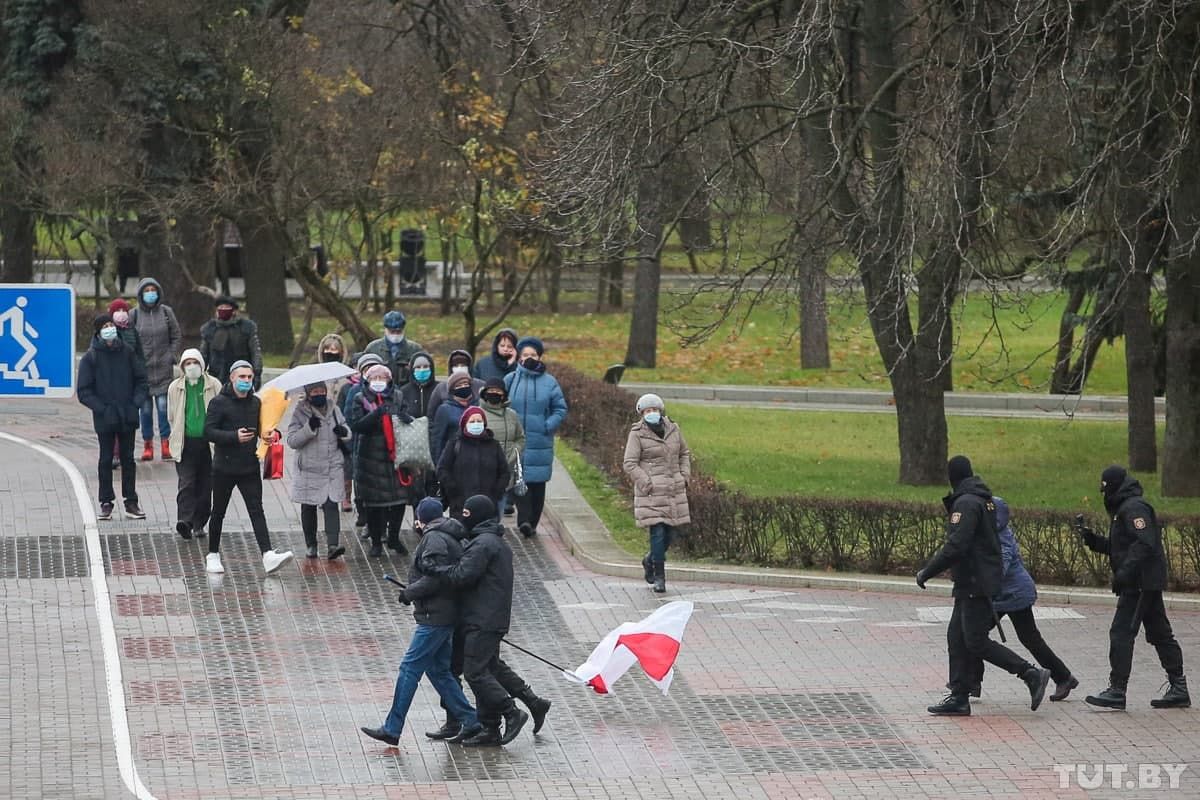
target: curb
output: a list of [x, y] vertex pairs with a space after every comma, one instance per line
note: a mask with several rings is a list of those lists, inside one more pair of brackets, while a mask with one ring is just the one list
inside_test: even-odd
[[[940, 598], [950, 598], [952, 586], [947, 579], [932, 580], [923, 591], [913, 581], [896, 576], [792, 570], [735, 565], [728, 566], [672, 560], [666, 563], [670, 580], [719, 582], [763, 587], [797, 589], [829, 589], [846, 591], [920, 594]], [[616, 545], [607, 528], [579, 491], [564, 466], [557, 460], [548, 486], [545, 512], [553, 521], [571, 555], [593, 572], [614, 577], [642, 579], [641, 563]], [[1116, 597], [1109, 592], [1093, 588], [1042, 586], [1038, 585], [1039, 599], [1051, 601], [1058, 605], [1087, 605], [1116, 606]], [[1166, 608], [1189, 611], [1200, 611], [1200, 596], [1175, 593], [1163, 593]]]

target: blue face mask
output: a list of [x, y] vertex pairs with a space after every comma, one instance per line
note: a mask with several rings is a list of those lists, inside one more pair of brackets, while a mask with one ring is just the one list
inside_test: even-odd
[[649, 425], [658, 425], [661, 421], [661, 413], [656, 411], [652, 411], [645, 414], [643, 418]]
[[253, 380], [238, 380], [234, 382], [234, 386], [237, 391], [241, 393], [249, 393], [253, 388]]
[[465, 425], [466, 432], [472, 436], [480, 436], [484, 433], [485, 427], [485, 423], [481, 422], [470, 422]]
[[432, 370], [428, 368], [419, 368], [413, 370], [413, 376], [416, 381], [423, 383], [429, 380], [432, 376]]
[[142, 296], [145, 303], [149, 305], [152, 305], [157, 302], [159, 296], [157, 292], [153, 291], [146, 291]]
[[118, 330], [114, 327], [105, 327], [100, 330], [99, 334], [102, 339], [106, 341], [112, 341], [116, 339], [118, 335]]

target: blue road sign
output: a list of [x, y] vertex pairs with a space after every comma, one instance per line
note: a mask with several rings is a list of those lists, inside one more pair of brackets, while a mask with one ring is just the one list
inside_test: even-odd
[[0, 397], [72, 397], [75, 387], [75, 294], [72, 286], [65, 284], [0, 284]]

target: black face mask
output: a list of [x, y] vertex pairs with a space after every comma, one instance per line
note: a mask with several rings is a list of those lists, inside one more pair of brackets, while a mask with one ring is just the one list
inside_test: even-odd
[[310, 404], [315, 408], [324, 408], [327, 404], [328, 395], [312, 395], [309, 399]]
[[341, 357], [339, 353], [333, 352], [322, 352], [321, 357], [323, 362], [327, 363], [340, 361]]
[[472, 394], [472, 388], [468, 385], [466, 386], [456, 387], [452, 392], [455, 397], [462, 399], [470, 398]]
[[506, 401], [505, 395], [495, 394], [488, 394], [483, 396], [484, 400], [494, 405], [499, 405]]
[[526, 370], [539, 373], [545, 370], [544, 364], [536, 358], [531, 357], [525, 359], [522, 363], [522, 365]]

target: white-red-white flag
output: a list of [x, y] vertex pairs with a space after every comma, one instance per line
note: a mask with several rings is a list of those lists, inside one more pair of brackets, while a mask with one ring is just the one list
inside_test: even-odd
[[610, 694], [613, 683], [636, 663], [640, 663], [649, 678], [667, 695], [673, 676], [673, 666], [677, 657], [685, 629], [695, 606], [691, 601], [674, 601], [664, 605], [641, 621], [624, 623], [607, 635], [594, 650], [585, 663], [571, 673], [564, 673], [569, 680], [591, 686], [599, 694]]

